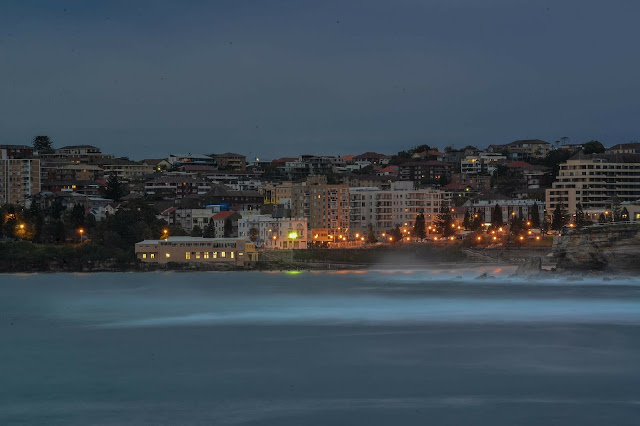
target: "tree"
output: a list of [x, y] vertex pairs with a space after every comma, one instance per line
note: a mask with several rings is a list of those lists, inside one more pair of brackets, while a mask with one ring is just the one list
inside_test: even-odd
[[472, 227], [472, 221], [471, 216], [469, 210], [466, 210], [465, 213], [463, 220], [463, 226], [465, 230], [470, 230]]
[[203, 237], [206, 238], [215, 238], [215, 228], [214, 223], [213, 221], [209, 221], [209, 222], [205, 228], [204, 230]]
[[492, 226], [497, 227], [503, 226], [504, 224], [502, 210], [500, 206], [496, 203], [492, 212], [491, 222]]
[[575, 225], [577, 229], [579, 229], [586, 225], [586, 220], [584, 212], [581, 203], [578, 203], [576, 207], [575, 221]]
[[259, 235], [259, 231], [257, 228], [253, 227], [249, 229], [249, 237], [252, 242], [256, 242], [258, 239]]
[[514, 216], [510, 223], [510, 233], [513, 235], [520, 235], [523, 231], [525, 228], [525, 222], [522, 216]]
[[476, 231], [481, 230], [484, 222], [484, 220], [481, 214], [479, 213], [474, 213], [474, 215], [473, 219], [471, 223], [471, 228], [469, 228], [473, 231]]
[[440, 211], [436, 219], [436, 224], [439, 230], [441, 229], [444, 237], [448, 237], [455, 234], [455, 228], [451, 225], [453, 225], [453, 219], [449, 208], [445, 206], [441, 206]]
[[202, 237], [203, 232], [201, 228], [197, 225], [195, 225], [192, 229], [190, 236], [195, 237]]
[[425, 238], [426, 237], [426, 233], [425, 220], [424, 214], [420, 213], [416, 217], [413, 229], [413, 233], [415, 237], [421, 240]]
[[70, 213], [69, 214], [69, 223], [72, 229], [77, 229], [83, 227], [85, 222], [85, 210], [82, 204], [75, 204]]
[[620, 216], [622, 221], [628, 221], [629, 219], [629, 212], [626, 207], [623, 207], [622, 211], [621, 209], [621, 214]]
[[599, 215], [598, 222], [601, 223], [605, 223], [606, 221], [606, 217], [603, 212]]
[[378, 242], [378, 240], [375, 235], [375, 233], [373, 229], [373, 227], [371, 224], [368, 226], [367, 239], [367, 243], [373, 244], [377, 242]]
[[388, 234], [391, 239], [391, 242], [395, 244], [403, 240], [403, 236], [399, 225], [396, 225], [396, 227], [388, 231]]
[[32, 143], [34, 149], [39, 151], [44, 150], [48, 150], [52, 149], [52, 142], [49, 137], [50, 136], [42, 135], [38, 135], [33, 138]]
[[562, 230], [566, 223], [566, 216], [560, 204], [558, 204], [554, 210], [552, 217], [551, 227], [553, 230], [560, 231]]
[[530, 218], [531, 223], [532, 227], [537, 228], [541, 227], [540, 226], [540, 221], [539, 208], [536, 202], [532, 207]]
[[224, 222], [223, 235], [224, 238], [229, 238], [232, 236], [233, 230], [233, 225], [231, 219], [227, 218]]
[[593, 140], [589, 142], [588, 142], [583, 145], [583, 154], [603, 153], [605, 152], [605, 148], [601, 142]]
[[125, 194], [126, 194], [126, 190], [124, 186], [120, 181], [116, 174], [111, 174], [107, 182], [107, 187], [105, 193], [105, 197], [112, 200], [117, 201], [121, 201]]

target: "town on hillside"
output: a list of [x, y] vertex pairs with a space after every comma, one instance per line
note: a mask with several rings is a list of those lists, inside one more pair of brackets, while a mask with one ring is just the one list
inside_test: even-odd
[[46, 136], [36, 136], [30, 145], [0, 145], [0, 172], [1, 236], [4, 241], [23, 240], [39, 244], [76, 246], [91, 243], [134, 253], [141, 262], [230, 262], [239, 265], [256, 259], [259, 252], [321, 248], [355, 248], [412, 243], [447, 244], [460, 240], [470, 245], [492, 246], [548, 244], [551, 235], [571, 229], [611, 222], [640, 222], [640, 143], [625, 143], [607, 147], [596, 141], [570, 145], [566, 139], [553, 143], [540, 140], [522, 140], [485, 147], [444, 148], [422, 145], [392, 154], [371, 152], [342, 156], [306, 155], [269, 160], [249, 159], [238, 153], [174, 153], [136, 160], [114, 156], [92, 145], [57, 146]]

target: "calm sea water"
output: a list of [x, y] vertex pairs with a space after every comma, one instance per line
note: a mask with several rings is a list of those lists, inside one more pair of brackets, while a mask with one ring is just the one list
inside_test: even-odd
[[[536, 282], [508, 278], [510, 270], [489, 266], [452, 270], [267, 273], [192, 273], [0, 275], [0, 424], [82, 425], [86, 424], [319, 425], [640, 425], [640, 279], [625, 277], [581, 277], [582, 281], [559, 279]], [[472, 279], [485, 271], [497, 278], [481, 281]]]

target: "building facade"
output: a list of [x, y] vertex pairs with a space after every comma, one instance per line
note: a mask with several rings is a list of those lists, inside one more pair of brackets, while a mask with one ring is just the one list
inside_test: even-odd
[[579, 203], [584, 212], [596, 216], [612, 208], [612, 204], [640, 201], [640, 154], [593, 154], [587, 155], [579, 153], [560, 166], [557, 181], [553, 183], [552, 188], [546, 190], [546, 202], [547, 212], [551, 212], [559, 205], [565, 210], [572, 213], [576, 212]]
[[309, 237], [308, 224], [306, 219], [279, 218], [275, 218], [269, 215], [249, 215], [238, 220], [238, 237], [248, 240], [254, 238], [258, 246], [268, 250], [283, 249], [305, 249], [308, 247]]
[[25, 205], [25, 200], [41, 191], [40, 159], [2, 159], [0, 162], [0, 203], [5, 204], [10, 204]]
[[253, 244], [244, 240], [235, 238], [212, 238], [190, 237], [168, 237], [167, 239], [153, 240], [145, 240], [135, 244], [135, 252], [137, 259], [145, 263], [165, 264], [170, 262], [185, 263], [224, 263], [236, 266], [243, 266], [248, 262], [257, 260], [257, 253]]

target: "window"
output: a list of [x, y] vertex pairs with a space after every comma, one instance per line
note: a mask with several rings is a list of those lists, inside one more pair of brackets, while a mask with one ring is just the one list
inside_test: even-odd
[[153, 253], [151, 253], [150, 256], [151, 259], [154, 259], [155, 258], [155, 254]]
[[200, 259], [200, 252], [196, 252], [195, 254], [195, 258], [198, 259]]
[[204, 252], [204, 257], [205, 259], [209, 259], [210, 253], [208, 252]]
[[185, 259], [187, 260], [191, 259], [191, 254], [190, 252], [186, 252], [185, 255]]
[[143, 253], [142, 256], [143, 259], [146, 259], [147, 258], [147, 254], [145, 253]]
[[213, 257], [215, 260], [218, 256], [218, 252], [213, 252]]
[[234, 259], [235, 255], [235, 252], [231, 252], [230, 254], [230, 258], [233, 259]]
[[165, 256], [166, 258], [170, 258], [170, 254], [168, 253], [166, 253]]
[[220, 255], [221, 253], [221, 258], [225, 258], [226, 256], [226, 252], [221, 252]]

